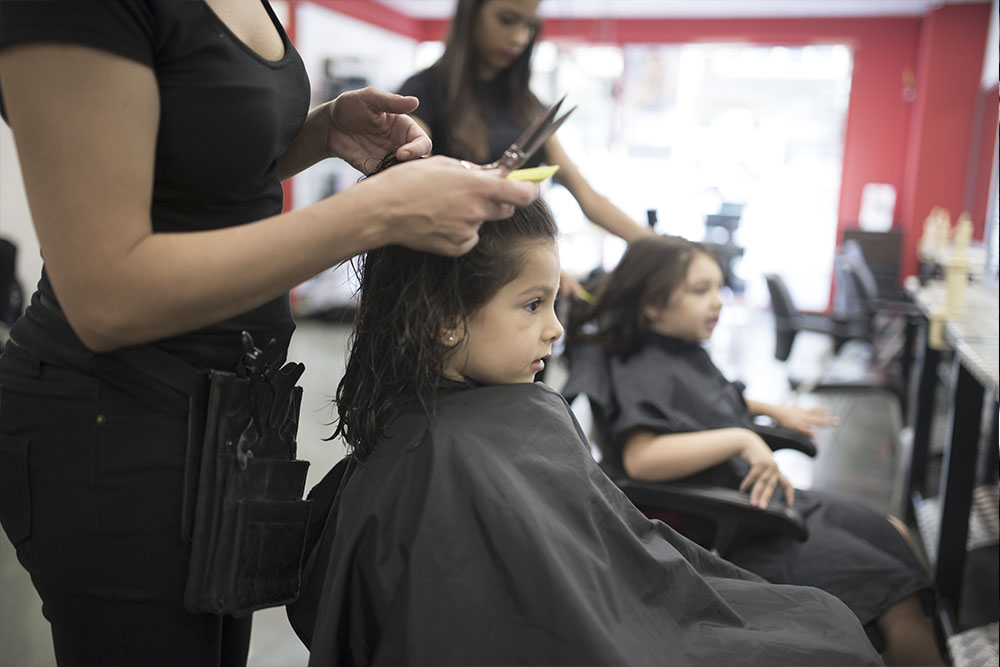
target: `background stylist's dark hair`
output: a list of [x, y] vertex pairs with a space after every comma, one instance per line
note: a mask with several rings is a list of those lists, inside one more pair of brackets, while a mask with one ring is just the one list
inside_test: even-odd
[[[458, 0], [448, 36], [444, 53], [435, 65], [443, 73], [445, 84], [445, 116], [452, 138], [451, 151], [462, 158], [483, 163], [498, 156], [490, 156], [484, 114], [475, 95], [477, 84], [475, 33], [475, 22], [485, 0]], [[497, 75], [498, 84], [504, 88], [510, 101], [510, 113], [513, 120], [521, 126], [529, 125], [542, 107], [530, 90], [530, 61], [539, 30], [535, 29], [525, 50], [506, 68]]]
[[546, 204], [540, 199], [525, 207], [517, 208], [511, 219], [486, 223], [479, 229], [480, 240], [470, 252], [457, 258], [431, 254], [393, 245], [371, 250], [358, 260], [360, 295], [345, 374], [337, 389], [336, 399], [339, 418], [333, 438], [342, 435], [354, 457], [361, 459], [370, 454], [398, 405], [415, 399], [429, 412], [430, 396], [439, 383], [447, 355], [453, 350], [442, 342], [442, 332], [459, 324], [487, 303], [501, 287], [516, 278], [523, 266], [522, 248], [528, 243], [554, 240], [558, 229]]

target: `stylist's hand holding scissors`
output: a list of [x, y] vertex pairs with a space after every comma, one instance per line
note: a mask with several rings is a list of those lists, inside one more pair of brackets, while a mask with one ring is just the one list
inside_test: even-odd
[[380, 203], [378, 210], [388, 242], [444, 255], [457, 256], [469, 251], [477, 243], [479, 226], [486, 220], [501, 220], [513, 216], [514, 206], [527, 206], [539, 195], [537, 183], [506, 179], [499, 170], [469, 169], [454, 159], [442, 155], [400, 164], [366, 179], [353, 187], [371, 193]]

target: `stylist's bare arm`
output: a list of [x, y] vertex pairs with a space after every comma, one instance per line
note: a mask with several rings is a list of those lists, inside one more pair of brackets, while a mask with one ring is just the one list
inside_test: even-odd
[[152, 188], [160, 105], [157, 82], [151, 69], [139, 63], [83, 46], [43, 43], [5, 48], [0, 54], [0, 77], [34, 224], [51, 282], [68, 320], [86, 346], [100, 352], [185, 333], [242, 314], [283, 294], [301, 282], [363, 251], [389, 243], [399, 243], [454, 256], [474, 246], [480, 221], [509, 216], [513, 206], [528, 203], [538, 195], [537, 186], [461, 168], [456, 161], [439, 158], [411, 161], [309, 206], [237, 227], [185, 233], [154, 233], [151, 215]]

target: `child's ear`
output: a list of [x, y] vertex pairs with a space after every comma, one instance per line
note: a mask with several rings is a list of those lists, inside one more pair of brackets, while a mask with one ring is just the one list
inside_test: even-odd
[[441, 343], [447, 347], [454, 347], [460, 343], [464, 336], [464, 327], [460, 321], [454, 321], [448, 326], [442, 328], [439, 334]]
[[640, 312], [647, 321], [654, 321], [659, 319], [663, 311], [664, 306], [651, 303], [645, 303], [641, 305]]

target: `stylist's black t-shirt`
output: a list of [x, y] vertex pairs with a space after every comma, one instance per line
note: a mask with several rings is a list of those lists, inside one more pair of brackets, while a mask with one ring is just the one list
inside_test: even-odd
[[[399, 94], [416, 96], [421, 103], [413, 114], [428, 126], [433, 144], [433, 153], [461, 159], [475, 159], [454, 145], [446, 117], [445, 84], [442, 73], [438, 67], [434, 66], [411, 76], [401, 87]], [[510, 113], [508, 95], [504, 89], [506, 82], [501, 76], [489, 82], [478, 82], [474, 96], [488, 132], [489, 161], [497, 159], [523, 132], [526, 128], [513, 120]], [[543, 160], [543, 151], [539, 150], [523, 167], [537, 167]]]
[[[301, 129], [309, 104], [309, 84], [302, 61], [266, 1], [262, 1], [281, 35], [285, 49], [282, 59], [271, 62], [258, 55], [236, 37], [203, 0], [0, 0], [0, 49], [19, 43], [62, 42], [95, 48], [135, 61], [153, 69], [159, 88], [160, 110], [151, 211], [154, 232], [187, 232], [223, 228], [249, 223], [281, 212], [284, 200], [275, 162]], [[157, 346], [201, 368], [232, 368], [241, 353], [239, 332], [247, 329], [261, 346], [271, 337], [286, 345], [294, 327], [287, 294], [249, 312], [197, 331], [156, 342]], [[16, 322], [10, 334], [22, 348], [51, 363], [87, 370], [92, 355], [72, 331], [44, 272], [27, 312]], [[67, 99], [65, 113], [72, 113], [72, 101]]]

